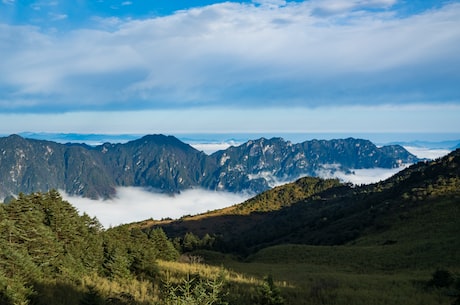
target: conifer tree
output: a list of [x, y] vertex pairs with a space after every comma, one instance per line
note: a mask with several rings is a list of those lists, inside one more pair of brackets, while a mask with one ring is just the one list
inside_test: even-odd
[[176, 249], [171, 241], [167, 237], [164, 231], [160, 228], [153, 229], [149, 231], [149, 239], [152, 243], [158, 253], [157, 258], [163, 260], [171, 260], [169, 261], [175, 260], [179, 257], [179, 253]]

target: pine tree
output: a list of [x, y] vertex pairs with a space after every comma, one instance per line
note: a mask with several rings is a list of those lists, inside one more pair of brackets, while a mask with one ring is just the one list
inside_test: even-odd
[[173, 244], [167, 237], [165, 233], [160, 227], [156, 229], [152, 229], [149, 233], [149, 239], [158, 253], [157, 256], [158, 259], [165, 260], [173, 261], [177, 259], [180, 254], [176, 249]]
[[253, 304], [264, 305], [284, 305], [284, 300], [281, 295], [279, 288], [275, 284], [272, 276], [270, 275], [264, 279], [264, 283], [259, 287], [257, 293], [253, 298]]
[[79, 305], [100, 305], [104, 304], [103, 299], [100, 294], [94, 286], [90, 286], [89, 285], [88, 290], [84, 295], [82, 299], [80, 300]]

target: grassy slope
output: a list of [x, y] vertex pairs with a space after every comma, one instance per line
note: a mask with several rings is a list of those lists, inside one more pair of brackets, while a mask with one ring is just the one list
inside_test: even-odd
[[459, 198], [444, 198], [416, 208], [402, 218], [395, 219], [392, 227], [382, 232], [371, 232], [351, 243], [342, 246], [280, 245], [266, 248], [251, 256], [244, 262], [214, 254], [204, 253], [208, 261], [242, 274], [246, 277], [262, 278], [268, 274], [273, 275], [285, 298], [287, 304], [391, 304], [395, 305], [428, 304], [452, 304], [455, 299], [447, 295], [446, 290], [430, 290], [425, 288], [425, 284], [430, 278], [432, 273], [438, 268], [449, 270], [458, 276], [460, 275], [460, 241], [458, 237], [459, 227], [458, 216], [460, 212]]

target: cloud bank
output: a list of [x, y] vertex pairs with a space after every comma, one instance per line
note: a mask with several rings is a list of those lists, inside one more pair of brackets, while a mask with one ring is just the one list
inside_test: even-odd
[[5, 112], [57, 112], [91, 110], [129, 110], [183, 108], [210, 106], [225, 107], [264, 107], [276, 105], [308, 107], [357, 104], [367, 105], [411, 103], [459, 103], [460, 72], [457, 68], [460, 51], [460, 3], [454, 3], [413, 15], [401, 16], [393, 8], [395, 0], [344, 1], [340, 0], [293, 2], [263, 0], [256, 3], [239, 3], [227, 2], [177, 11], [170, 15], [141, 19], [105, 18], [95, 19], [90, 27], [54, 31], [29, 25], [0, 24], [0, 71], [9, 71], [0, 75], [0, 111]]
[[74, 196], [70, 196], [61, 191], [63, 198], [76, 207], [81, 213], [85, 212], [92, 217], [96, 216], [105, 228], [109, 227], [153, 218], [158, 220], [164, 218], [179, 218], [185, 215], [193, 215], [205, 212], [230, 206], [244, 201], [251, 196], [247, 194], [239, 194], [223, 192], [218, 192], [202, 190], [188, 190], [184, 191], [180, 194], [172, 196], [163, 194], [149, 192], [141, 188], [129, 187], [117, 188], [117, 197], [110, 200], [95, 200]]

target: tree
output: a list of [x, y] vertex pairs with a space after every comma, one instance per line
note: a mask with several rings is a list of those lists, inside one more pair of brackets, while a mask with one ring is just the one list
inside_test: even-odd
[[104, 248], [104, 256], [103, 269], [104, 275], [108, 277], [117, 279], [122, 278], [128, 278], [130, 275], [129, 267], [130, 263], [128, 258], [123, 250], [117, 247], [114, 247], [105, 243]]
[[165, 233], [160, 227], [156, 229], [152, 229], [149, 233], [149, 239], [152, 243], [156, 250], [158, 251], [157, 258], [163, 260], [174, 261], [179, 257], [179, 253], [176, 249], [173, 244], [168, 238]]
[[187, 251], [192, 251], [197, 248], [197, 247], [200, 243], [200, 241], [198, 237], [192, 233], [191, 232], [187, 232], [184, 237], [182, 245], [184, 251], [189, 252]]
[[103, 299], [100, 294], [94, 286], [90, 286], [89, 285], [88, 290], [84, 295], [82, 299], [80, 300], [79, 305], [100, 305], [104, 304]]
[[281, 295], [279, 288], [275, 285], [272, 275], [268, 275], [264, 280], [263, 284], [258, 288], [257, 293], [253, 298], [253, 304], [264, 305], [284, 305], [284, 300]]
[[215, 278], [210, 280], [206, 280], [202, 279], [198, 276], [193, 276], [188, 273], [187, 278], [183, 279], [181, 284], [175, 285], [168, 281], [166, 281], [163, 292], [163, 300], [165, 305], [228, 305], [223, 299], [223, 288], [225, 284], [225, 279], [222, 273]]
[[438, 288], [442, 288], [451, 286], [454, 282], [455, 280], [452, 274], [447, 270], [442, 269], [438, 269], [432, 274], [432, 278], [427, 285]]

